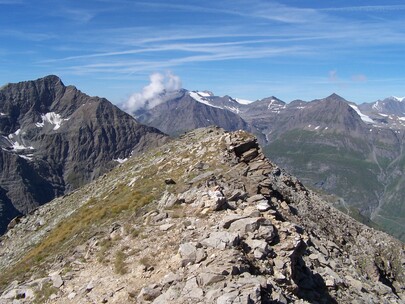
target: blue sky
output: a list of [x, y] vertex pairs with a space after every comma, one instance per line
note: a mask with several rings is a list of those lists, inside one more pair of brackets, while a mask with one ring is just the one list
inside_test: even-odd
[[349, 1], [307, 0], [273, 1], [258, 0], [206, 1], [172, 1], [88, 0], [84, 1], [50, 0], [0, 0], [0, 84], [35, 79], [50, 74], [58, 74], [66, 85], [72, 84], [87, 94], [105, 97], [117, 104], [124, 102], [134, 93], [146, 86], [152, 73], [170, 73], [179, 77], [184, 88], [191, 90], [210, 90], [217, 94], [255, 100], [273, 95], [287, 102], [297, 98], [308, 100], [324, 97], [334, 92], [356, 103], [375, 101], [380, 98], [405, 95], [405, 6], [402, 1]]

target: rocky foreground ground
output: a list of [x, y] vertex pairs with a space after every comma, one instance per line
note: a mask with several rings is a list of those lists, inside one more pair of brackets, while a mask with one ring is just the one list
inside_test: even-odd
[[0, 303], [233, 303], [405, 303], [405, 249], [402, 243], [383, 233], [360, 224], [330, 206], [292, 177], [265, 158], [254, 137], [243, 131], [229, 133], [217, 128], [206, 128], [193, 131], [152, 152], [130, 159], [108, 174], [75, 192], [40, 208], [31, 214], [15, 221], [1, 240], [0, 253], [0, 269], [2, 274]]

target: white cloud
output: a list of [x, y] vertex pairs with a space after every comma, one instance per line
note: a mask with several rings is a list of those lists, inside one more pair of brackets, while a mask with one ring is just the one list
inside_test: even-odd
[[165, 74], [157, 73], [150, 75], [150, 83], [141, 90], [143, 91], [136, 93], [132, 94], [125, 104], [124, 102], [123, 108], [130, 113], [132, 113], [139, 109], [144, 108], [150, 109], [163, 102], [162, 93], [175, 91], [181, 89], [181, 81], [179, 77], [169, 72]]

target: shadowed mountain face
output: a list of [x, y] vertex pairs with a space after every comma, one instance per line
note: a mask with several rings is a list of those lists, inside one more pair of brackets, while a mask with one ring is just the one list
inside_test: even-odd
[[69, 192], [103, 174], [130, 155], [145, 150], [167, 139], [159, 130], [141, 125], [132, 118], [105, 99], [87, 96], [72, 86], [65, 86], [57, 76], [48, 76], [37, 80], [5, 85], [0, 90], [0, 232], [4, 232], [7, 223], [15, 216], [26, 213], [58, 196]]

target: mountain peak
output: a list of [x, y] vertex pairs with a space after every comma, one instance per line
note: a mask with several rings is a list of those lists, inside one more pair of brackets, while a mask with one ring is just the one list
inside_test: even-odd
[[54, 86], [59, 85], [64, 86], [64, 85], [61, 79], [57, 75], [53, 75], [51, 74], [35, 80], [28, 81], [24, 81], [23, 83], [27, 83], [33, 82], [39, 84], [44, 83], [48, 86]]
[[43, 79], [44, 80], [52, 81], [53, 82], [57, 82], [61, 81], [60, 77], [56, 75], [51, 74], [49, 75], [48, 75], [42, 78], [38, 79], [39, 80]]
[[332, 100], [347, 101], [344, 98], [339, 95], [335, 93], [332, 93], [331, 95], [325, 98], [325, 99]]

